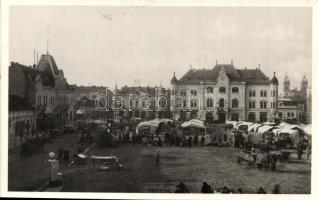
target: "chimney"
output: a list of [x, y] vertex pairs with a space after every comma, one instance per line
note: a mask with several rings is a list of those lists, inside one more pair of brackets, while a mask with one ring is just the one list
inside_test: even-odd
[[216, 66], [218, 64], [218, 60], [216, 60]]
[[231, 59], [231, 65], [233, 65], [233, 59]]
[[261, 68], [261, 65], [259, 63], [258, 67], [260, 71]]

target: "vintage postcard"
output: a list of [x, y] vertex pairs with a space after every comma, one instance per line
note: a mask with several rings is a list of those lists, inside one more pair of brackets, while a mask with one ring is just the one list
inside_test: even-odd
[[313, 199], [316, 193], [317, 177], [314, 171], [315, 161], [315, 116], [313, 100], [317, 94], [314, 77], [317, 73], [317, 33], [318, 0], [282, 1], [169, 1], [150, 0], [128, 1], [2, 1], [1, 12], [1, 166], [0, 196], [15, 197], [26, 197], [152, 199]]

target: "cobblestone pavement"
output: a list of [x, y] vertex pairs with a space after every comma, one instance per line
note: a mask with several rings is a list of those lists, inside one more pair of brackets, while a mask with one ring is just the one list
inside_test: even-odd
[[[71, 156], [76, 152], [79, 147], [77, 140], [77, 134], [73, 133], [74, 134], [67, 134], [63, 135], [59, 138], [55, 139], [50, 143], [46, 143], [44, 148], [44, 152], [40, 153], [36, 153], [30, 156], [24, 157], [20, 156], [20, 149], [18, 148], [13, 150], [9, 152], [8, 179], [8, 191], [34, 191], [48, 181], [50, 168], [49, 164], [44, 161], [48, 159], [48, 153], [52, 151], [57, 152], [58, 148], [61, 147], [70, 151]], [[59, 166], [62, 168], [65, 166], [61, 165]]]
[[114, 149], [96, 149], [91, 152], [97, 155], [115, 155], [120, 157], [124, 166], [123, 171], [99, 171], [88, 166], [76, 166], [71, 173], [64, 175], [64, 187], [63, 191], [72, 192], [168, 192], [173, 192], [177, 184], [182, 180], [191, 192], [200, 192], [202, 182], [206, 181], [214, 188], [220, 188], [226, 186], [232, 189], [236, 190], [240, 187], [244, 192], [251, 193], [255, 193], [258, 187], [262, 187], [270, 194], [275, 184], [280, 184], [282, 193], [310, 193], [311, 171], [311, 166], [310, 162], [305, 160], [299, 161], [292, 155], [292, 160], [288, 163], [278, 163], [277, 168], [277, 172], [267, 172], [256, 169], [250, 169], [246, 164], [239, 164], [235, 161], [239, 153], [239, 149], [224, 147], [195, 147], [191, 148], [165, 147], [160, 147], [160, 161], [157, 166], [155, 158], [157, 147], [145, 147], [141, 145], [132, 145], [126, 144]]

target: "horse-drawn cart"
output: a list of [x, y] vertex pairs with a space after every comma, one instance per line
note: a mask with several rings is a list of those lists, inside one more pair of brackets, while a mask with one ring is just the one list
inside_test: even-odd
[[255, 163], [256, 155], [257, 155], [256, 153], [252, 153], [248, 152], [240, 151], [240, 153], [237, 159], [237, 162], [240, 164], [244, 162], [245, 162], [251, 167], [253, 167]]

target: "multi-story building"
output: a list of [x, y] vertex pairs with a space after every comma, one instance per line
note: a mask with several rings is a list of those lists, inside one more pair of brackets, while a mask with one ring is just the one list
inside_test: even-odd
[[81, 99], [82, 97], [86, 97], [87, 99], [94, 100], [99, 96], [105, 96], [106, 94], [110, 96], [112, 96], [112, 91], [106, 87], [102, 86], [81, 86], [73, 85], [75, 90], [75, 96], [77, 101]]
[[73, 88], [69, 86], [64, 75], [63, 71], [58, 69], [53, 57], [47, 53], [48, 54], [42, 55], [37, 65], [30, 66], [30, 67], [22, 65], [18, 63], [11, 63], [9, 70], [9, 94], [16, 95], [22, 98], [26, 98], [34, 109], [34, 126], [36, 130], [43, 130], [55, 128], [63, 129], [64, 125], [67, 120], [73, 119], [75, 99], [74, 98], [74, 92]]
[[297, 103], [293, 102], [291, 98], [278, 98], [278, 103], [277, 107], [278, 117], [281, 121], [298, 122], [299, 116], [299, 111]]
[[298, 122], [301, 123], [310, 123], [311, 119], [311, 103], [310, 105], [311, 99], [311, 91], [309, 88], [309, 84], [307, 79], [304, 75], [300, 85], [300, 90], [297, 90], [297, 86], [295, 89], [290, 89], [290, 81], [286, 74], [284, 81], [284, 84], [282, 98], [287, 99], [291, 99], [291, 100], [298, 108]]
[[162, 118], [166, 118], [170, 117], [169, 112], [170, 114], [170, 99], [169, 90], [162, 87], [156, 87], [158, 86], [152, 87], [132, 87], [124, 86], [120, 90], [116, 89], [113, 100], [114, 102], [113, 104], [114, 118], [120, 119], [143, 118], [141, 119], [149, 118], [147, 119], [158, 117]]
[[231, 64], [217, 64], [211, 69], [191, 69], [178, 80], [174, 75], [171, 81], [171, 100], [172, 98], [171, 108], [174, 120], [187, 120], [191, 118], [195, 118], [209, 122], [216, 120], [222, 121], [229, 120], [237, 120], [258, 121], [262, 122], [267, 121], [273, 121], [277, 116], [278, 81], [275, 75], [275, 72], [271, 80], [261, 71], [260, 66], [255, 69], [235, 69], [232, 60]]
[[20, 96], [14, 95], [9, 95], [9, 138], [8, 136], [9, 140], [8, 146], [9, 144], [9, 149], [19, 146], [21, 143], [25, 141], [25, 137], [30, 134], [34, 131], [34, 108], [29, 103], [27, 98], [24, 98]]

